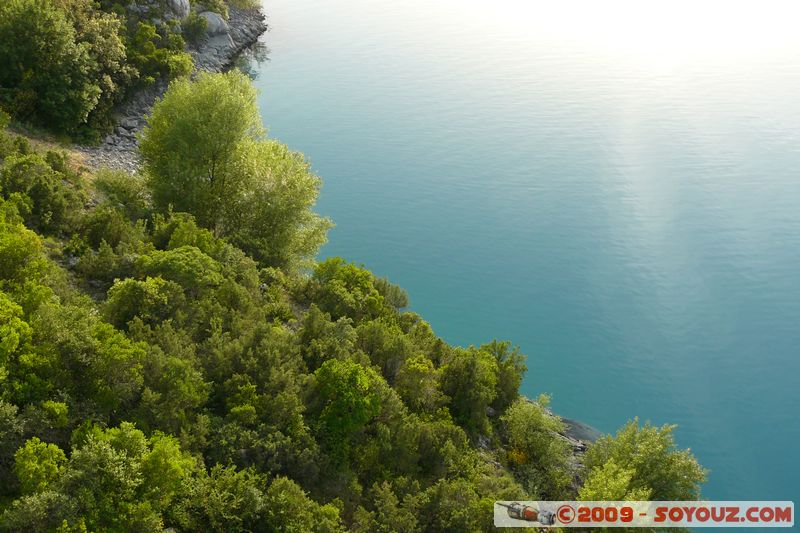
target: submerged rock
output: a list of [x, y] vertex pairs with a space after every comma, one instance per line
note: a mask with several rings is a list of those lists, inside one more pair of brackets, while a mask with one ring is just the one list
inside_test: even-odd
[[570, 437], [570, 438], [590, 443], [596, 441], [602, 434], [596, 429], [582, 422], [562, 417], [562, 421], [566, 424], [567, 428], [565, 432], [566, 436]]

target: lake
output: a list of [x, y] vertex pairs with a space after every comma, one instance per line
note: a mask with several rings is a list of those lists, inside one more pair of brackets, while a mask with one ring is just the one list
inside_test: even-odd
[[307, 155], [325, 183], [317, 209], [337, 223], [321, 256], [342, 255], [407, 288], [413, 306], [445, 340], [461, 346], [508, 338], [529, 355], [524, 394], [551, 393], [554, 410], [610, 433], [634, 416], [659, 424], [676, 423], [678, 445], [691, 448], [711, 474], [703, 494], [710, 499], [800, 500], [800, 162], [800, 5], [793, 2], [672, 2], [657, 6], [631, 0], [603, 3], [451, 0], [264, 0], [271, 31], [263, 37], [270, 59], [257, 67], [262, 112], [270, 134]]

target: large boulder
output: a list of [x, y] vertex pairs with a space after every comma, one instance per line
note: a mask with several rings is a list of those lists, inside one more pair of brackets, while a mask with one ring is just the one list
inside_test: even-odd
[[224, 34], [228, 34], [230, 30], [229, 26], [222, 16], [214, 12], [206, 11], [198, 14], [206, 20], [207, 24], [206, 32], [211, 37]]
[[181, 20], [185, 19], [189, 14], [191, 8], [189, 0], [167, 0], [167, 5], [172, 12], [175, 16], [177, 18]]

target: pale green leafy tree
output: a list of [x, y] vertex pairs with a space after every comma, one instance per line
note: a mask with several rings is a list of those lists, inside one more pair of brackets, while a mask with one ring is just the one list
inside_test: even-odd
[[26, 442], [24, 446], [17, 451], [14, 457], [14, 470], [20, 483], [23, 494], [28, 494], [42, 491], [54, 480], [58, 477], [62, 470], [63, 464], [66, 460], [64, 452], [56, 445], [43, 442], [36, 436]]
[[[587, 482], [592, 487], [601, 482], [595, 479], [599, 476], [607, 477], [624, 478], [630, 474], [627, 483], [627, 491], [639, 491], [638, 496], [650, 492], [650, 498], [654, 500], [694, 500], [700, 497], [700, 485], [706, 480], [706, 471], [700, 466], [690, 450], [677, 450], [672, 433], [676, 426], [666, 425], [657, 428], [648, 423], [641, 427], [636, 418], [627, 424], [614, 436], [604, 436], [591, 446], [585, 455], [585, 465], [590, 473]], [[606, 468], [607, 463], [612, 461], [615, 466]]]
[[256, 103], [256, 92], [248, 78], [235, 72], [224, 74], [202, 74], [194, 81], [183, 79], [173, 81], [163, 99], [155, 105], [142, 136], [140, 147], [156, 207], [164, 211], [171, 205], [175, 211], [191, 212], [200, 225], [220, 231], [232, 209], [237, 209], [241, 195], [249, 188], [250, 176], [243, 171], [249, 150], [264, 134]]
[[542, 395], [535, 402], [520, 397], [509, 407], [501, 419], [505, 427], [506, 438], [508, 442], [508, 460], [520, 480], [529, 492], [540, 497], [555, 499], [567, 496], [567, 491], [573, 475], [569, 460], [570, 452], [569, 445], [559, 434], [565, 430], [564, 422], [548, 412], [549, 397]]
[[284, 268], [305, 265], [325, 241], [330, 222], [311, 211], [319, 192], [320, 180], [310, 172], [309, 164], [300, 154], [275, 141], [266, 139], [256, 102], [256, 92], [248, 78], [237, 71], [224, 74], [202, 74], [194, 81], [183, 79], [173, 82], [162, 100], [156, 104], [141, 138], [140, 148], [156, 208], [162, 211], [169, 209], [192, 213], [200, 226], [211, 229], [217, 236], [226, 236], [262, 264]]

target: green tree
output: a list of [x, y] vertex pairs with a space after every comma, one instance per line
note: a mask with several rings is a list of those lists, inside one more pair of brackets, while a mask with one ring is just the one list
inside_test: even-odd
[[316, 202], [321, 184], [319, 178], [310, 171], [310, 165], [300, 153], [289, 150], [287, 146], [274, 140], [269, 139], [250, 145], [245, 156], [245, 161], [249, 168], [243, 169], [251, 178], [252, 184], [240, 208], [231, 214], [229, 222], [231, 228], [226, 232], [234, 243], [262, 264], [283, 268], [310, 265], [310, 260], [327, 239], [326, 235], [332, 224], [315, 213], [311, 209]]
[[138, 316], [147, 323], [157, 323], [172, 317], [180, 307], [184, 305], [185, 299], [182, 289], [177, 283], [158, 277], [148, 277], [142, 281], [130, 278], [116, 282], [108, 291], [108, 299], [105, 306], [105, 315], [110, 322], [119, 328], [126, 328], [129, 321]]
[[114, 106], [121, 101], [126, 89], [138, 75], [136, 69], [128, 63], [126, 48], [122, 35], [124, 31], [123, 22], [119, 17], [96, 8], [93, 0], [52, 0], [67, 16], [75, 30], [77, 42], [86, 49], [91, 59], [88, 77], [101, 89], [96, 103], [87, 118], [89, 128], [99, 132], [111, 127], [111, 113]]
[[[19, 286], [27, 280], [40, 279], [45, 276], [48, 269], [47, 263], [43, 256], [41, 239], [33, 232], [24, 227], [18, 220], [19, 216], [16, 210], [0, 209], [0, 288], [5, 287]], [[0, 207], [7, 208], [11, 202], [3, 202], [0, 198]]]
[[291, 480], [284, 477], [278, 477], [270, 485], [265, 494], [265, 520], [272, 530], [286, 532], [297, 532], [332, 533], [344, 531], [339, 519], [339, 510], [332, 504], [321, 505], [309, 498], [303, 489]]
[[547, 411], [548, 397], [542, 396], [534, 402], [520, 397], [509, 407], [501, 419], [505, 427], [505, 436], [509, 447], [508, 460], [518, 478], [529, 493], [540, 498], [558, 499], [568, 496], [567, 492], [573, 477], [573, 469], [570, 462], [571, 452], [569, 445], [559, 434], [565, 430], [565, 424]]
[[502, 412], [519, 397], [519, 390], [524, 374], [527, 369], [525, 362], [526, 358], [517, 347], [512, 347], [510, 342], [501, 342], [495, 340], [488, 344], [482, 345], [480, 349], [492, 354], [497, 362], [498, 368], [497, 395], [491, 406], [498, 412]]
[[636, 473], [634, 469], [621, 468], [613, 459], [609, 459], [606, 463], [591, 470], [578, 493], [578, 500], [587, 501], [601, 501], [606, 500], [615, 501], [646, 501], [651, 499], [652, 489], [643, 487], [633, 488], [631, 484]]
[[311, 258], [323, 243], [329, 223], [311, 211], [318, 193], [319, 181], [310, 171], [302, 156], [271, 140], [266, 140], [257, 107], [255, 90], [247, 77], [235, 70], [225, 74], [201, 74], [195, 81], [175, 80], [161, 101], [156, 104], [143, 132], [140, 147], [156, 207], [162, 211], [171, 208], [193, 214], [199, 225], [231, 239], [262, 264], [283, 267], [296, 266]]
[[0, 71], [0, 87], [9, 88], [2, 94], [6, 104], [17, 116], [27, 120], [34, 119], [57, 129], [70, 130], [85, 122], [101, 97], [102, 90], [91, 74], [97, 67], [90, 54], [90, 47], [77, 41], [76, 31], [64, 12], [51, 0], [8, 0], [0, 3], [0, 63], [3, 67]]
[[[690, 450], [677, 450], [672, 434], [675, 426], [665, 425], [659, 428], [648, 423], [641, 427], [635, 418], [619, 430], [616, 436], [604, 436], [589, 447], [585, 456], [585, 465], [589, 473], [587, 493], [599, 484], [600, 477], [613, 477], [619, 482], [626, 479], [626, 493], [632, 491], [637, 495], [649, 494], [651, 500], [694, 500], [700, 498], [700, 485], [706, 480], [706, 471], [700, 466]], [[615, 466], [606, 466], [612, 460]]]
[[165, 212], [170, 205], [174, 210], [192, 213], [200, 225], [221, 232], [231, 211], [241, 208], [241, 196], [251, 189], [250, 177], [244, 170], [251, 145], [264, 137], [264, 133], [257, 107], [255, 90], [247, 77], [235, 71], [224, 74], [201, 74], [195, 82], [185, 79], [173, 81], [163, 99], [155, 105], [143, 132], [140, 147], [156, 207]]
[[422, 354], [405, 360], [398, 373], [395, 385], [396, 389], [411, 410], [421, 413], [434, 413], [446, 404], [447, 400], [440, 388], [440, 370], [435, 368], [433, 362]]
[[156, 26], [148, 22], [139, 21], [129, 33], [127, 41], [127, 52], [129, 61], [136, 71], [140, 85], [150, 85], [158, 79], [170, 79], [182, 77], [191, 73], [193, 66], [191, 55], [184, 51], [185, 43], [180, 35], [164, 30], [159, 31]]
[[250, 470], [237, 471], [235, 467], [216, 464], [208, 473], [204, 468], [196, 475], [186, 480], [183, 491], [174, 502], [168, 512], [170, 522], [180, 526], [187, 531], [258, 531], [265, 523], [265, 485], [264, 477]]
[[394, 383], [398, 372], [405, 361], [416, 354], [416, 348], [412, 342], [402, 331], [398, 326], [388, 321], [379, 319], [360, 324], [357, 329], [358, 341], [356, 346], [369, 356], [372, 363], [380, 368], [382, 374], [390, 384]]
[[[69, 182], [70, 176], [52, 168], [50, 162], [40, 155], [34, 153], [25, 155], [13, 155], [6, 158], [0, 168], [0, 189], [7, 200], [13, 193], [20, 193], [30, 200], [30, 210], [23, 216], [27, 225], [41, 232], [50, 233], [63, 228], [69, 224], [70, 220], [82, 206], [84, 199], [75, 186]], [[54, 152], [50, 159], [58, 156]]]
[[0, 494], [3, 495], [13, 490], [14, 486], [12, 482], [13, 476], [11, 474], [14, 462], [14, 454], [23, 442], [24, 422], [19, 415], [17, 406], [0, 399], [0, 479], [4, 480], [4, 483], [0, 483]]
[[315, 386], [314, 399], [319, 425], [318, 434], [320, 439], [327, 444], [328, 449], [335, 459], [342, 461], [347, 459], [354, 433], [361, 429], [380, 412], [380, 405], [376, 383], [380, 378], [372, 369], [366, 368], [350, 360], [327, 360], [315, 373]]
[[376, 318], [387, 313], [385, 301], [374, 285], [374, 276], [366, 269], [337, 257], [332, 257], [318, 264], [314, 270], [311, 286], [311, 299], [324, 311], [330, 313], [333, 318], [348, 317], [357, 322], [365, 319]]
[[312, 372], [328, 359], [344, 359], [349, 357], [355, 349], [355, 344], [357, 337], [356, 331], [352, 326], [352, 321], [345, 317], [339, 318], [335, 323], [331, 319], [330, 314], [323, 312], [317, 305], [312, 303], [308, 311], [303, 318], [302, 325], [298, 333], [297, 341], [300, 347], [301, 353], [307, 365]]
[[441, 376], [442, 390], [450, 399], [449, 407], [454, 419], [469, 433], [473, 434], [482, 433], [489, 433], [491, 429], [487, 417], [487, 409], [497, 396], [497, 363], [494, 357], [486, 351], [471, 347], [467, 349], [459, 349], [455, 350], [451, 361], [443, 367]]
[[[33, 348], [31, 344], [32, 338], [32, 329], [28, 323], [24, 321], [23, 309], [0, 290], [0, 384], [3, 384], [8, 375], [8, 369], [9, 363], [13, 363], [20, 358], [31, 352]], [[0, 391], [5, 391], [5, 387], [1, 387]], [[4, 394], [0, 392], [0, 400]]]
[[14, 471], [18, 478], [23, 493], [33, 493], [42, 491], [59, 476], [66, 458], [64, 453], [57, 445], [41, 442], [36, 436], [24, 443], [26, 444], [16, 452]]

